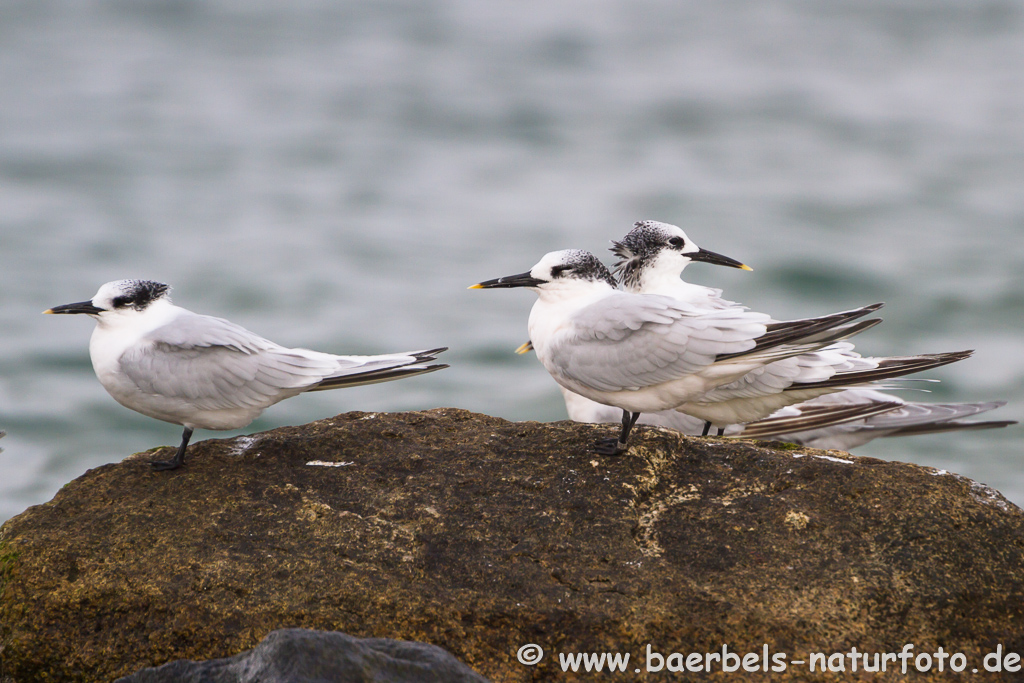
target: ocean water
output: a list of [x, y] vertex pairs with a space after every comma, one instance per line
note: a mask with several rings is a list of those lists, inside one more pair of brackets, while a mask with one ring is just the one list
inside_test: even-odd
[[[601, 254], [639, 218], [680, 224], [699, 245], [750, 263], [753, 273], [696, 264], [687, 279], [725, 288], [728, 297], [780, 318], [815, 315], [883, 300], [885, 323], [858, 338], [858, 348], [873, 355], [976, 349], [974, 358], [927, 374], [943, 382], [909, 399], [953, 401], [1009, 400], [992, 418], [1024, 419], [1024, 3], [1007, 0], [684, 1], [656, 0], [487, 3], [452, 0], [345, 2], [321, 0], [23, 0], [0, 5], [0, 430], [0, 520], [46, 500], [83, 471], [180, 438], [180, 428], [140, 416], [116, 404], [95, 380], [87, 353], [91, 319], [39, 315], [49, 306], [87, 299], [106, 281], [137, 276], [171, 283], [176, 304], [229, 318], [280, 343], [342, 353], [368, 353], [448, 346], [449, 370], [401, 382], [302, 396], [272, 407], [242, 434], [353, 410], [390, 411], [455, 406], [516, 420], [564, 420], [559, 391], [535, 358], [511, 353], [526, 337], [529, 291], [466, 291], [476, 281], [525, 271], [547, 251], [577, 246]], [[1024, 505], [1020, 426], [1002, 430], [876, 441], [857, 453], [941, 468], [979, 480]], [[199, 431], [196, 440], [226, 435]]]

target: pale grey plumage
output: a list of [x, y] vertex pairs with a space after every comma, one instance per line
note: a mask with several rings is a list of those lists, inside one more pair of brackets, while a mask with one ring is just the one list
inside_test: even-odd
[[771, 321], [768, 316], [736, 307], [708, 312], [692, 304], [656, 294], [634, 294], [615, 289], [614, 280], [594, 255], [576, 249], [548, 253], [528, 272], [478, 283], [471, 288], [529, 287], [538, 292], [538, 299], [531, 311], [528, 330], [539, 360], [562, 388], [624, 411], [619, 439], [598, 445], [599, 454], [623, 453], [633, 424], [642, 413], [674, 408], [771, 361], [817, 350], [851, 334], [851, 322], [879, 308], [875, 305], [816, 318], [782, 322]]
[[[725, 427], [730, 424], [750, 422], [764, 418], [780, 408], [849, 387], [878, 382], [957, 361], [969, 356], [970, 352], [947, 354], [928, 354], [910, 357], [864, 358], [854, 351], [852, 345], [844, 342], [799, 355], [794, 354], [757, 368], [732, 382], [714, 387], [703, 395], [680, 404], [675, 409], [706, 421], [707, 426]], [[680, 280], [680, 274], [692, 261], [704, 261], [734, 266], [738, 262], [699, 248], [676, 226], [655, 221], [641, 221], [612, 249], [621, 258], [616, 268], [626, 288], [637, 293], [665, 295], [690, 304], [703, 311], [716, 311], [726, 308], [747, 308], [721, 298], [721, 292]], [[868, 329], [879, 321], [863, 321], [850, 327], [848, 337]]]
[[124, 280], [105, 284], [90, 301], [55, 307], [47, 313], [85, 313], [97, 320], [90, 346], [90, 354], [99, 381], [118, 402], [145, 415], [186, 427], [175, 460], [156, 464], [162, 469], [180, 466], [193, 429], [200, 428], [220, 430], [244, 427], [271, 405], [302, 392], [387, 381], [446, 368], [445, 364], [428, 364], [446, 348], [373, 356], [340, 356], [304, 349], [283, 347], [226, 320], [194, 313], [171, 304], [166, 284], [140, 280]]
[[[879, 438], [931, 434], [956, 431], [1002, 428], [1016, 423], [1012, 421], [964, 421], [963, 418], [990, 411], [1005, 405], [1005, 400], [973, 403], [937, 403], [905, 402], [891, 410], [867, 419], [855, 421], [825, 429], [815, 429], [780, 434], [775, 438], [816, 448], [842, 450], [850, 450]], [[812, 402], [819, 406], [863, 405], [894, 401], [890, 394], [864, 389], [841, 392], [821, 397]], [[792, 411], [798, 405], [779, 412]]]
[[286, 398], [312, 389], [325, 380], [393, 368], [421, 352], [391, 356], [365, 357], [361, 360], [300, 349], [285, 348], [258, 336], [226, 320], [185, 311], [172, 322], [142, 336], [141, 342], [124, 353], [119, 360], [120, 368], [142, 391], [169, 399], [188, 401], [191, 408], [202, 410], [220, 410], [236, 408], [262, 408]]
[[[867, 389], [851, 389], [779, 410], [769, 418], [743, 425], [729, 425], [723, 431], [727, 437], [769, 439], [789, 442], [816, 448], [848, 451], [879, 438], [998, 428], [1013, 425], [1015, 421], [966, 421], [962, 419], [1006, 405], [1004, 401], [950, 404], [910, 403], [889, 394]], [[591, 423], [619, 423], [621, 411], [611, 406], [599, 404], [560, 387], [570, 420]], [[673, 429], [689, 435], [702, 434], [703, 420], [674, 410], [643, 414], [637, 422]]]
[[552, 354], [560, 359], [560, 369], [564, 376], [602, 391], [635, 390], [690, 375], [714, 363], [716, 353], [741, 353], [754, 348], [756, 338], [764, 334], [765, 328], [754, 315], [695, 316], [690, 308], [666, 297], [642, 297], [625, 296], [606, 298], [580, 311], [567, 322], [572, 331], [555, 342]]

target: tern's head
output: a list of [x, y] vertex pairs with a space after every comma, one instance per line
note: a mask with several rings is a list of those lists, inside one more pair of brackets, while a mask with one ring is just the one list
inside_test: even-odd
[[472, 286], [471, 289], [526, 287], [542, 292], [559, 292], [590, 291], [607, 288], [615, 289], [617, 284], [613, 276], [597, 257], [589, 252], [581, 250], [562, 250], [548, 253], [528, 272], [487, 281]]
[[614, 269], [625, 288], [631, 291], [642, 291], [651, 283], [660, 278], [678, 279], [681, 272], [690, 262], [699, 261], [749, 270], [748, 266], [728, 257], [698, 247], [679, 227], [656, 221], [641, 221], [634, 224], [634, 228], [620, 241], [614, 242], [611, 250], [620, 258]]
[[102, 320], [129, 315], [136, 315], [148, 309], [156, 302], [161, 300], [169, 302], [169, 285], [147, 280], [120, 280], [103, 284], [91, 300], [56, 306], [44, 312], [50, 314], [87, 314]]

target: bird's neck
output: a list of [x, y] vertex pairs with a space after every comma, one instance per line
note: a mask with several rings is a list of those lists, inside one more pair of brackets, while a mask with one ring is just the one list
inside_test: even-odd
[[627, 290], [634, 293], [657, 294], [671, 297], [685, 301], [697, 302], [707, 299], [715, 290], [699, 285], [687, 282], [681, 279], [678, 271], [655, 270], [651, 272], [642, 274], [635, 282], [634, 286]]
[[165, 324], [177, 316], [181, 309], [164, 300], [152, 301], [142, 312], [131, 309], [109, 311], [97, 317], [97, 329], [101, 329], [107, 332], [123, 332], [127, 330], [149, 331]]
[[586, 287], [566, 287], [539, 290], [539, 296], [531, 311], [529, 322], [529, 336], [536, 349], [545, 345], [548, 340], [566, 325], [574, 313], [606, 297], [622, 293], [602, 283]]

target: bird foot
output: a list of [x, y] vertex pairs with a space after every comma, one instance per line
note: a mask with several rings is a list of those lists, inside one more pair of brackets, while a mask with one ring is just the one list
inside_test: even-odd
[[166, 460], [167, 461], [162, 460], [152, 461], [150, 463], [154, 471], [163, 471], [177, 469], [181, 465], [176, 459]]
[[595, 447], [595, 452], [600, 455], [609, 456], [616, 456], [624, 453], [627, 449], [625, 445], [619, 443], [618, 439], [614, 438], [605, 438], [596, 442]]

